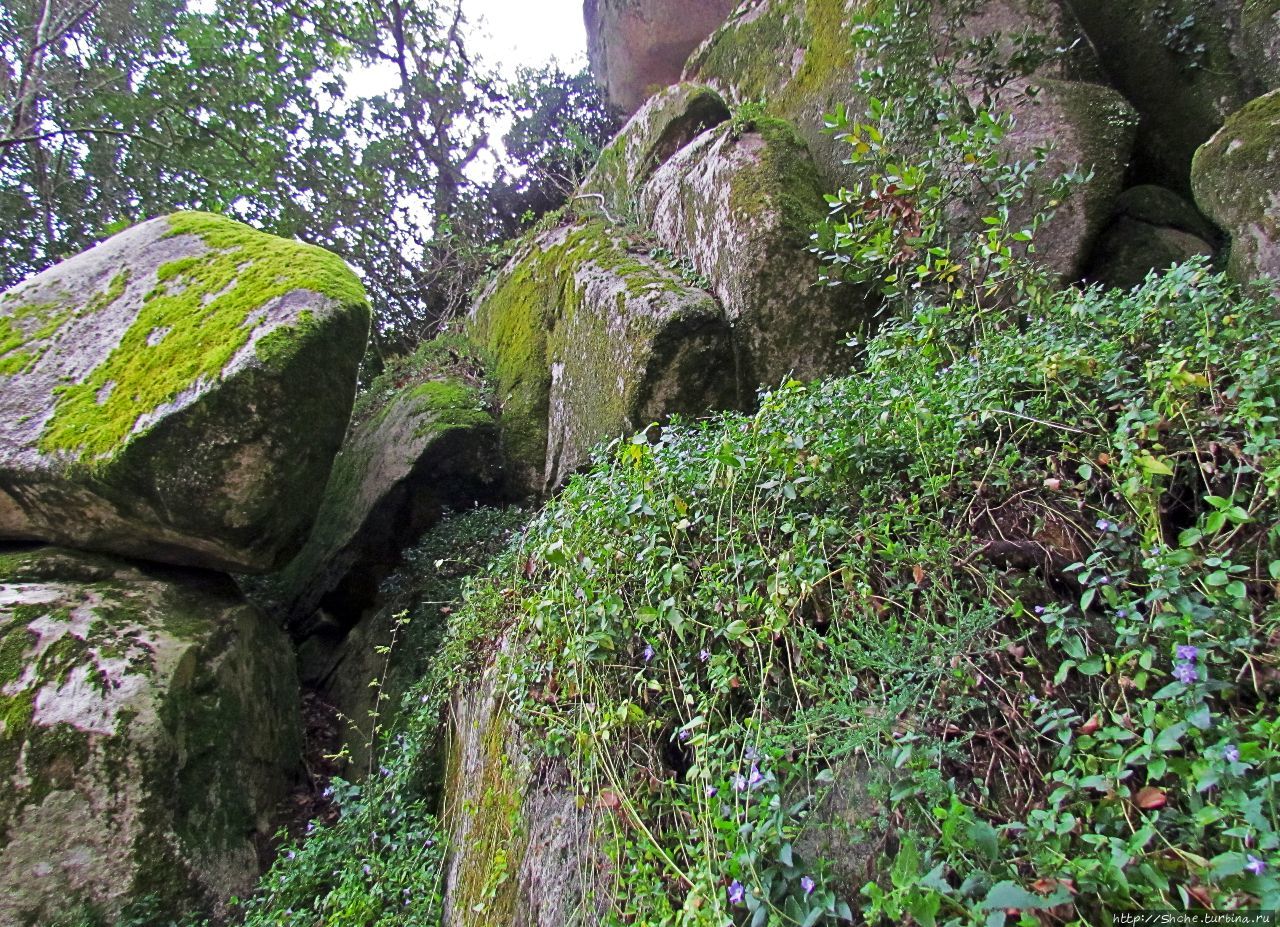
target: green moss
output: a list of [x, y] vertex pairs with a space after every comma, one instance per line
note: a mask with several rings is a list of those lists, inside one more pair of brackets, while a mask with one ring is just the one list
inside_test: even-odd
[[415, 432], [415, 436], [457, 428], [479, 427], [492, 423], [492, 418], [477, 391], [466, 384], [453, 381], [429, 381], [411, 388], [407, 398], [416, 404], [416, 414], [429, 417], [429, 421], [419, 426]]
[[807, 146], [793, 125], [785, 120], [767, 117], [756, 120], [755, 129], [765, 141], [759, 161], [735, 177], [730, 194], [730, 206], [734, 215], [744, 222], [769, 210], [776, 210], [780, 216], [785, 244], [797, 248], [807, 247], [813, 229], [825, 218], [820, 179]]
[[[140, 307], [138, 315], [110, 355], [81, 382], [59, 388], [54, 414], [39, 441], [45, 452], [70, 451], [86, 459], [108, 454], [131, 433], [141, 418], [200, 383], [216, 379], [249, 340], [257, 323], [252, 315], [270, 300], [300, 289], [321, 293], [348, 307], [368, 307], [360, 282], [340, 258], [322, 249], [277, 238], [215, 215], [183, 212], [168, 219], [172, 235], [196, 235], [210, 250], [207, 254], [177, 260], [159, 268], [157, 293]], [[283, 335], [262, 346], [264, 357], [280, 354]]]

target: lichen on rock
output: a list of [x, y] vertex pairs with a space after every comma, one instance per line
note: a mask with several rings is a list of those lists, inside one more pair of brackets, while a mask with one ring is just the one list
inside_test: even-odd
[[81, 903], [110, 915], [147, 896], [172, 915], [198, 910], [222, 914], [231, 895], [249, 890], [257, 876], [256, 841], [270, 834], [270, 815], [292, 781], [300, 748], [297, 683], [287, 639], [238, 595], [229, 581], [213, 574], [131, 566], [107, 557], [43, 548], [5, 553], [0, 595], [0, 923], [47, 922]]

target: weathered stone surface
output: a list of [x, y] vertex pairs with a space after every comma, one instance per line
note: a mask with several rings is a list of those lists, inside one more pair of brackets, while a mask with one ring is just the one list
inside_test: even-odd
[[560, 759], [535, 755], [513, 721], [500, 694], [496, 664], [491, 664], [474, 688], [456, 694], [451, 707], [442, 817], [453, 849], [446, 868], [444, 923], [457, 927], [503, 924], [513, 927], [562, 927], [567, 924], [596, 923], [608, 905], [614, 872], [595, 837], [597, 810], [589, 805], [581, 808], [567, 768]]
[[257, 572], [281, 565], [303, 542], [349, 414], [370, 318], [361, 284], [339, 258], [317, 248], [275, 238], [226, 219], [202, 213], [181, 213], [144, 223], [38, 275], [0, 297], [0, 538], [46, 541], [190, 565]]
[[598, 213], [616, 224], [631, 218], [637, 211], [635, 200], [642, 186], [655, 171], [676, 152], [706, 130], [729, 120], [729, 108], [716, 92], [700, 85], [683, 83], [665, 89], [652, 96], [626, 124], [611, 143], [603, 150], [596, 164], [581, 185], [578, 195], [578, 208], [589, 213]]
[[[852, 114], [861, 109], [857, 84], [860, 71], [877, 63], [861, 59], [850, 40], [854, 28], [853, 13], [862, 7], [840, 0], [749, 0], [738, 5], [730, 18], [690, 56], [683, 79], [710, 85], [732, 105], [764, 99], [770, 114], [791, 120], [809, 145], [825, 185], [832, 190], [854, 177], [844, 162], [848, 146], [824, 131], [824, 117], [839, 105], [847, 105]], [[1098, 66], [1086, 43], [1078, 43], [1082, 33], [1069, 10], [1059, 0], [998, 0], [981, 4], [958, 29], [945, 28], [942, 20], [948, 4], [937, 4], [934, 14], [940, 20], [933, 31], [940, 43], [958, 30], [962, 40], [986, 36], [998, 44], [1007, 44], [1010, 36], [1028, 33], [1044, 36], [1050, 47], [1072, 48], [1071, 53], [1051, 59], [1036, 71], [1037, 76], [1064, 79], [1095, 78]], [[908, 66], [926, 68], [928, 62], [910, 62]]]
[[789, 375], [803, 379], [849, 370], [854, 358], [846, 335], [864, 330], [875, 307], [865, 294], [852, 287], [819, 287], [819, 262], [808, 250], [811, 232], [827, 213], [819, 179], [806, 145], [788, 122], [766, 117], [748, 131], [725, 125], [706, 132], [675, 154], [654, 174], [641, 193], [642, 219], [661, 243], [705, 276], [733, 325], [741, 375], [750, 386], [775, 386]]
[[1125, 190], [1116, 200], [1114, 213], [1149, 225], [1170, 228], [1213, 242], [1218, 235], [1218, 231], [1191, 202], [1168, 188], [1152, 185], [1139, 185]]
[[466, 324], [471, 337], [494, 358], [493, 377], [501, 412], [499, 425], [507, 484], [516, 494], [535, 495], [551, 491], [587, 460], [590, 447], [673, 413], [695, 414], [736, 405], [738, 385], [727, 320], [712, 297], [687, 283], [669, 267], [630, 250], [627, 241], [597, 222], [551, 230], [525, 242], [477, 301]]
[[99, 908], [109, 921], [126, 903], [153, 894], [163, 910], [175, 914], [200, 909], [221, 913], [230, 895], [252, 890], [258, 870], [255, 842], [271, 833], [268, 817], [291, 783], [301, 750], [297, 682], [288, 640], [239, 596], [230, 580], [216, 574], [157, 567], [144, 569], [101, 556], [44, 548], [0, 553], [0, 824], [0, 924], [46, 923], [84, 903]]
[[1192, 170], [1192, 184], [1197, 204], [1201, 210], [1229, 234], [1231, 239], [1228, 269], [1232, 276], [1243, 283], [1265, 275], [1273, 277], [1280, 275], [1280, 97], [1280, 91], [1274, 91], [1250, 102], [1229, 117], [1219, 131], [1196, 152]]
[[[1135, 157], [1135, 176], [1185, 192], [1193, 152], [1220, 126], [1224, 118], [1256, 94], [1273, 86], [1264, 75], [1276, 67], [1267, 57], [1267, 3], [1243, 3], [1239, 0], [1141, 0], [1119, 3], [1109, 0], [1073, 0], [1073, 7], [1098, 52], [1111, 83], [1135, 106], [1142, 118]], [[1251, 6], [1252, 34], [1242, 31], [1242, 11]]]
[[1142, 283], [1150, 273], [1164, 271], [1195, 256], [1213, 257], [1214, 250], [1211, 244], [1199, 237], [1174, 228], [1153, 225], [1120, 215], [1105, 231], [1095, 247], [1090, 266], [1085, 275], [1086, 280], [1124, 289], [1129, 289]]
[[598, 83], [604, 88], [611, 103], [628, 114], [634, 112], [653, 92], [678, 81], [687, 56], [721, 24], [738, 0], [584, 0], [584, 13], [590, 62]]
[[[1050, 149], [1050, 158], [1039, 174], [1045, 179], [1077, 166], [1095, 173], [1039, 232], [1037, 250], [1046, 264], [1062, 277], [1077, 273], [1091, 241], [1110, 214], [1110, 201], [1120, 188], [1133, 139], [1135, 116], [1118, 92], [1076, 78], [1098, 76], [1097, 65], [1069, 9], [1055, 0], [1003, 0], [979, 5], [975, 12], [955, 24], [946, 23], [946, 4], [935, 9], [937, 54], [951, 38], [961, 45], [970, 40], [987, 41], [998, 48], [1011, 45], [1012, 37], [1028, 32], [1044, 38], [1049, 47], [1073, 48], [1069, 54], [1049, 57], [1029, 76], [1018, 77], [1000, 87], [992, 108], [1012, 115], [1017, 124], [1004, 143], [1011, 160], [1026, 161], [1036, 149]], [[712, 86], [732, 105], [763, 99], [768, 112], [792, 121], [809, 146], [827, 190], [857, 182], [856, 170], [845, 163], [848, 145], [825, 131], [825, 115], [843, 104], [855, 115], [861, 107], [858, 76], [864, 69], [884, 63], [862, 59], [849, 40], [853, 28], [852, 7], [839, 0], [757, 0], [740, 5], [728, 22], [691, 56], [685, 78]], [[984, 86], [979, 75], [962, 63], [954, 77], [978, 99]], [[928, 61], [895, 63], [926, 70]]]
[[[447, 342], [427, 342], [418, 353], [427, 369], [412, 375], [390, 395], [360, 409], [333, 467], [312, 533], [302, 551], [280, 573], [273, 590], [283, 606], [288, 627], [296, 634], [305, 635], [320, 608], [349, 628], [375, 600], [379, 583], [399, 560], [399, 554], [452, 508], [464, 508], [495, 497], [501, 471], [496, 422], [485, 394], [479, 366], [462, 345], [452, 349]], [[383, 385], [375, 384], [371, 392], [378, 393]]]
[[1280, 86], [1280, 0], [1245, 0], [1243, 8], [1237, 53], [1237, 57], [1243, 64], [1251, 80], [1250, 90], [1259, 93]]

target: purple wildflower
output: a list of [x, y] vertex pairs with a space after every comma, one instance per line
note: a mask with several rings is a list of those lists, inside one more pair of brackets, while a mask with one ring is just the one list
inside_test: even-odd
[[1229, 745], [1224, 748], [1223, 753], [1224, 758], [1230, 763], [1235, 763], [1239, 761], [1240, 757], [1239, 749], [1234, 745]]
[[1035, 614], [1039, 615], [1043, 615], [1045, 612], [1045, 606], [1041, 605], [1035, 605], [1034, 610]]
[[761, 773], [756, 765], [752, 765], [748, 783], [753, 789], [764, 781], [764, 777]]
[[735, 879], [728, 888], [728, 900], [731, 905], [737, 905], [743, 903], [745, 896], [745, 888], [739, 881]]
[[686, 742], [692, 737], [691, 731], [687, 730], [681, 730], [678, 734], [678, 738], [681, 743]]
[[711, 656], [710, 650], [704, 648], [699, 652], [698, 657], [699, 660], [704, 663], [708, 662]]
[[1179, 660], [1190, 661], [1195, 661], [1198, 657], [1198, 648], [1192, 645], [1178, 645], [1176, 649], [1176, 655]]
[[718, 788], [711, 785], [707, 785], [705, 789], [706, 797], [710, 798], [715, 797], [718, 793]]
[[1259, 876], [1266, 870], [1266, 863], [1262, 860], [1252, 854], [1247, 854], [1247, 862], [1245, 868], [1255, 876]]
[[1178, 662], [1173, 669], [1173, 675], [1176, 680], [1185, 684], [1189, 685], [1197, 681], [1197, 672], [1195, 666], [1189, 662]]
[[1122, 608], [1117, 610], [1115, 614], [1117, 618], [1122, 619], [1126, 618], [1128, 614], [1127, 610]]
[[655, 654], [654, 647], [650, 644], [647, 643], [642, 653], [643, 660], [647, 663], [651, 661]]
[[364, 875], [369, 876], [371, 873], [371, 867], [368, 863], [363, 866], [363, 871]]
[[1099, 519], [1094, 526], [1099, 530], [1105, 532], [1111, 530], [1112, 525], [1107, 519]]
[[739, 792], [744, 792], [747, 788], [747, 780], [740, 774], [735, 774], [732, 780], [732, 786], [734, 791]]
[[801, 878], [800, 884], [806, 896], [812, 894], [816, 886], [815, 881], [810, 876], [806, 875]]

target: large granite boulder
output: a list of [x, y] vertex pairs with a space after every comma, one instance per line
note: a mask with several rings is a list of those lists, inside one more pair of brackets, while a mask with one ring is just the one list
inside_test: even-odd
[[1095, 244], [1085, 276], [1086, 280], [1124, 289], [1129, 289], [1143, 282], [1151, 272], [1160, 273], [1195, 256], [1213, 257], [1218, 233], [1193, 205], [1168, 188], [1152, 185], [1139, 185], [1126, 190], [1117, 198], [1113, 220]]
[[224, 218], [200, 213], [181, 213], [143, 223], [32, 278], [0, 297], [0, 538], [46, 541], [181, 564], [259, 572], [278, 566], [301, 546], [319, 502], [315, 487], [324, 482], [346, 426], [369, 325], [369, 307], [358, 279], [338, 257], [314, 247], [270, 236]]
[[349, 433], [335, 461], [312, 532], [303, 549], [273, 581], [273, 592], [284, 607], [287, 624], [295, 634], [305, 635], [315, 623], [318, 610], [349, 628], [375, 600], [379, 583], [398, 561], [401, 552], [450, 510], [495, 498], [501, 473], [496, 425], [478, 362], [460, 338], [425, 343], [410, 360], [402, 376], [398, 367], [375, 383], [358, 408]]
[[221, 915], [230, 896], [250, 892], [258, 878], [258, 844], [271, 835], [271, 814], [292, 783], [300, 754], [299, 692], [288, 639], [241, 598], [228, 578], [211, 573], [131, 565], [102, 556], [44, 548], [0, 553], [0, 924], [49, 923], [84, 904], [110, 920], [126, 905], [149, 896], [161, 912], [177, 915], [199, 909]]
[[752, 386], [775, 386], [790, 376], [804, 379], [849, 371], [855, 359], [847, 335], [865, 330], [876, 304], [856, 288], [819, 286], [819, 259], [808, 251], [812, 232], [827, 214], [821, 183], [804, 141], [787, 121], [763, 117], [749, 126], [722, 125], [706, 132], [673, 155], [653, 175], [640, 193], [641, 217], [660, 243], [704, 275], [733, 325], [742, 378]]
[[636, 200], [642, 186], [656, 170], [676, 152], [687, 145], [705, 131], [728, 120], [731, 114], [723, 99], [713, 90], [696, 84], [682, 83], [667, 88], [651, 96], [604, 149], [579, 189], [576, 207], [586, 212], [600, 214], [614, 224], [621, 224], [635, 217], [638, 211]]
[[1100, 57], [1111, 83], [1134, 105], [1141, 116], [1135, 159], [1135, 176], [1185, 192], [1192, 156], [1229, 114], [1257, 94], [1273, 88], [1277, 68], [1275, 3], [1270, 0], [1138, 0], [1120, 3], [1109, 0], [1074, 0], [1072, 5]]
[[718, 27], [736, 4], [737, 0], [585, 0], [584, 13], [590, 62], [598, 83], [604, 88], [611, 103], [628, 114], [633, 113], [652, 92], [677, 81], [689, 53]]
[[1230, 116], [1220, 130], [1196, 152], [1192, 170], [1192, 184], [1197, 204], [1203, 212], [1229, 234], [1231, 239], [1228, 270], [1235, 279], [1245, 282], [1264, 276], [1280, 277], [1280, 89], [1255, 99]]
[[544, 232], [525, 241], [476, 302], [467, 321], [468, 334], [493, 358], [492, 376], [501, 410], [499, 425], [507, 486], [516, 495], [542, 495], [556, 488], [577, 468], [587, 462], [591, 447], [674, 413], [695, 414], [738, 404], [738, 382], [728, 323], [716, 301], [670, 266], [633, 250], [626, 238], [595, 221]]
[[[979, 5], [951, 20], [951, 4], [938, 4], [932, 11], [934, 48], [912, 48], [881, 52], [906, 56], [911, 60], [893, 61], [869, 59], [851, 43], [857, 9], [838, 0], [752, 0], [739, 6], [731, 18], [690, 57], [684, 77], [713, 87], [733, 106], [763, 99], [767, 113], [790, 120], [808, 144], [826, 190], [855, 184], [858, 170], [845, 163], [849, 144], [828, 132], [826, 115], [843, 105], [855, 116], [865, 105], [859, 79], [865, 70], [889, 66], [926, 74], [933, 54], [951, 55], [968, 46], [1000, 48], [1009, 61], [995, 82], [981, 62], [960, 61], [953, 76], [975, 101], [986, 96], [993, 109], [1013, 116], [1016, 128], [1005, 140], [1009, 160], [1026, 161], [1040, 148], [1050, 152], [1039, 177], [1047, 179], [1078, 167], [1094, 174], [1039, 232], [1037, 248], [1044, 262], [1059, 276], [1071, 277], [1079, 270], [1091, 242], [1110, 215], [1111, 200], [1119, 192], [1133, 141], [1136, 116], [1120, 94], [1097, 83], [1098, 65], [1066, 4], [1052, 0], [1004, 0]], [[1044, 47], [1072, 50], [1034, 62], [1020, 60], [1020, 49], [1036, 46], [1023, 38], [1035, 35]], [[959, 225], [979, 217], [956, 215]]]
[[538, 754], [507, 707], [497, 661], [491, 661], [476, 684], [456, 693], [451, 705], [444, 777], [442, 821], [453, 849], [446, 864], [444, 923], [460, 927], [501, 924], [516, 927], [558, 927], [573, 923], [597, 923], [607, 909], [616, 876], [597, 833], [601, 809], [582, 803], [565, 760]]

